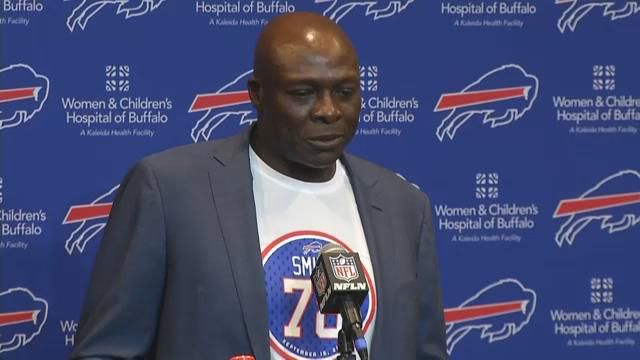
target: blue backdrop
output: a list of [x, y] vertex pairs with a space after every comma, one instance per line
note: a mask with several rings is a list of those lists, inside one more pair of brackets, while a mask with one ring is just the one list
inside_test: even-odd
[[148, 154], [180, 144], [204, 141], [233, 134], [256, 119], [244, 89], [252, 64], [252, 47], [261, 28], [274, 15], [299, 10], [321, 12], [339, 22], [351, 36], [360, 54], [363, 103], [360, 128], [349, 150], [388, 167], [429, 194], [432, 199], [446, 310], [448, 348], [452, 359], [599, 359], [634, 360], [640, 358], [640, 297], [637, 262], [640, 215], [640, 69], [636, 59], [640, 2], [627, 0], [468, 1], [366, 0], [229, 1], [126, 0], [3, 0], [0, 18], [0, 136], [2, 149], [0, 183], [0, 359], [63, 359], [70, 353], [89, 274], [118, 183], [135, 161]]

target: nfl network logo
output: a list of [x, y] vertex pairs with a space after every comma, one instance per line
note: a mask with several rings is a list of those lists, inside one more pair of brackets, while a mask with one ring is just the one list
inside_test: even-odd
[[475, 179], [476, 185], [476, 189], [475, 193], [477, 199], [485, 199], [487, 198], [494, 199], [498, 198], [499, 194], [498, 185], [499, 181], [499, 177], [498, 173], [477, 173]]
[[359, 277], [357, 268], [355, 264], [355, 260], [353, 256], [344, 256], [341, 254], [338, 256], [329, 258], [333, 273], [336, 278], [345, 281], [351, 281], [356, 279]]
[[127, 65], [107, 65], [105, 68], [105, 75], [106, 79], [105, 84], [105, 88], [107, 92], [128, 92], [130, 88], [130, 83], [129, 79], [130, 73], [130, 67]]

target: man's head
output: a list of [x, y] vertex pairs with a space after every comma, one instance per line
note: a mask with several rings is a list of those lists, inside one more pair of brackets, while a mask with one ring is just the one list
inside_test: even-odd
[[292, 13], [275, 18], [268, 24], [260, 35], [255, 51], [253, 79], [249, 80], [249, 91], [252, 102], [258, 113], [258, 121], [251, 142], [256, 153], [268, 164], [281, 173], [305, 181], [326, 181], [335, 173], [335, 162], [353, 136], [357, 127], [361, 101], [358, 62], [356, 52], [346, 34], [332, 21], [320, 15], [311, 13]]

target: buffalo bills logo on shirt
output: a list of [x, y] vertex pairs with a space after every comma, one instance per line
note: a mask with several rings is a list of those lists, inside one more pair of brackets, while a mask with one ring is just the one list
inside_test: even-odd
[[48, 303], [43, 299], [36, 297], [29, 289], [19, 287], [0, 292], [0, 353], [11, 351], [28, 344], [40, 333], [47, 319], [48, 309]]
[[[330, 243], [336, 244], [350, 251], [346, 245], [336, 238], [328, 234], [315, 231], [298, 231], [286, 234], [276, 239], [263, 250], [262, 255], [267, 293], [267, 300], [269, 311], [269, 319], [270, 341], [272, 349], [285, 359], [334, 359], [337, 353], [336, 341], [341, 322], [338, 315], [333, 314], [321, 315], [314, 297], [310, 278], [318, 254], [311, 251]], [[368, 272], [363, 269], [370, 291], [361, 308], [365, 333], [375, 316], [376, 306], [375, 289]], [[346, 261], [339, 266], [349, 266]]]
[[626, 230], [640, 223], [640, 172], [633, 170], [623, 170], [607, 177], [585, 192], [577, 198], [560, 200], [553, 218], [568, 217], [557, 232], [555, 238], [557, 245], [561, 248], [564, 244], [572, 245], [577, 235], [591, 223], [598, 223], [601, 230], [605, 230], [610, 234]]
[[40, 112], [48, 96], [49, 88], [49, 82], [48, 78], [35, 72], [31, 66], [24, 64], [15, 64], [10, 66], [0, 69], [0, 130], [20, 125], [28, 121], [34, 117], [36, 113]]

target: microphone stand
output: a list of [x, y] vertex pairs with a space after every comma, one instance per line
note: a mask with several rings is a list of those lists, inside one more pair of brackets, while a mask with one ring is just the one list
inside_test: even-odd
[[339, 330], [337, 342], [339, 355], [335, 360], [356, 360], [356, 356], [353, 353], [354, 349], [353, 345], [353, 341], [349, 337], [344, 329]]

